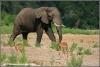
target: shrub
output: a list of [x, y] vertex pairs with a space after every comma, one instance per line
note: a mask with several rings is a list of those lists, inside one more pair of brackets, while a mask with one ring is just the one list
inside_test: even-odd
[[77, 45], [76, 43], [73, 43], [71, 47], [70, 48], [70, 49], [71, 55], [75, 49], [76, 49]]
[[20, 63], [24, 63], [28, 62], [25, 52], [25, 50], [23, 46], [22, 52], [22, 56], [21, 56], [19, 61]]
[[50, 48], [55, 49], [57, 51], [61, 50], [60, 49], [60, 46], [54, 42], [52, 42]]
[[92, 55], [93, 53], [89, 47], [88, 49], [86, 49], [84, 50], [84, 54], [88, 55]]
[[41, 44], [37, 42], [36, 41], [35, 47], [41, 47], [42, 44]]
[[83, 56], [76, 59], [74, 55], [72, 55], [70, 63], [67, 59], [67, 62], [68, 66], [81, 66], [83, 62]]
[[3, 62], [6, 58], [6, 54], [1, 54], [1, 62]]
[[77, 54], [79, 55], [83, 55], [85, 53], [82, 52], [83, 48], [83, 47], [78, 47], [78, 51]]
[[96, 42], [93, 46], [93, 48], [98, 48], [99, 46]]
[[11, 55], [8, 59], [9, 59], [9, 63], [17, 63], [17, 57], [14, 53], [13, 51]]

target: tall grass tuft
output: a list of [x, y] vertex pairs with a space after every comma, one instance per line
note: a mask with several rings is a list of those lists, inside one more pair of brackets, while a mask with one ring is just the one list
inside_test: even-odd
[[17, 57], [14, 53], [13, 51], [10, 57], [8, 57], [9, 63], [17, 63]]
[[36, 41], [35, 47], [41, 47], [43, 45], [41, 44], [37, 42]]
[[88, 55], [92, 55], [93, 53], [89, 47], [88, 49], [86, 49], [84, 50], [84, 54]]
[[83, 60], [83, 54], [82, 57], [76, 58], [75, 57], [73, 54], [70, 61], [67, 60], [68, 67], [69, 66], [82, 66]]
[[23, 46], [22, 52], [22, 56], [20, 58], [19, 62], [22, 63], [27, 63], [28, 61], [25, 51], [24, 47]]
[[0, 59], [1, 57], [1, 64], [6, 58], [6, 54], [1, 54]]
[[93, 46], [93, 48], [98, 48], [99, 46], [96, 42]]
[[50, 48], [55, 49], [57, 51], [61, 50], [60, 49], [60, 46], [54, 42], [52, 42]]
[[70, 50], [71, 54], [73, 54], [73, 52], [76, 48], [77, 47], [77, 43], [74, 43], [73, 41], [72, 47], [71, 45]]

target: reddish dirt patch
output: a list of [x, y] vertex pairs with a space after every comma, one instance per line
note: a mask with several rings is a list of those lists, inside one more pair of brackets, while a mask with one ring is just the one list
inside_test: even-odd
[[[54, 66], [67, 66], [66, 61], [66, 59], [70, 59], [69, 60], [71, 59], [70, 53], [69, 51], [68, 58], [64, 57], [62, 60], [59, 55], [59, 51], [55, 51], [55, 50], [50, 48], [51, 42], [47, 35], [45, 34], [44, 33], [42, 39], [41, 44], [43, 44], [40, 48], [36, 48], [34, 45], [36, 41], [36, 34], [34, 33], [30, 33], [28, 36], [28, 43], [32, 46], [30, 47], [25, 47], [26, 53], [27, 56], [29, 60], [33, 61], [36, 60], [38, 62], [42, 60], [43, 62], [44, 60], [44, 66], [48, 66], [46, 65], [50, 66], [50, 60], [51, 62], [53, 57], [56, 63], [54, 63]], [[95, 43], [99, 44], [99, 35], [81, 35], [67, 34], [63, 34], [63, 39], [61, 40], [68, 43], [68, 47], [70, 48], [70, 47], [73, 43], [74, 42], [78, 44], [78, 48], [80, 46], [85, 48], [89, 48], [90, 46], [90, 49], [93, 49], [91, 50], [95, 52], [91, 55], [84, 55], [83, 62], [82, 66], [99, 66], [99, 48], [93, 48], [93, 46]], [[15, 49], [13, 47], [7, 46], [1, 46], [1, 54], [6, 53], [8, 56], [11, 55], [11, 50], [13, 49], [15, 53], [16, 53]], [[2, 42], [6, 42], [7, 43], [9, 38], [9, 34], [1, 34], [1, 40]], [[22, 38], [20, 36], [20, 35], [16, 38], [15, 42], [17, 42], [15, 43], [22, 42]], [[76, 52], [78, 51], [74, 51], [74, 54], [76, 58], [80, 56], [79, 55], [78, 56]], [[55, 35], [58, 40], [58, 35], [55, 34]], [[21, 40], [17, 40], [18, 37], [20, 38]], [[20, 53], [19, 55], [21, 55]]]

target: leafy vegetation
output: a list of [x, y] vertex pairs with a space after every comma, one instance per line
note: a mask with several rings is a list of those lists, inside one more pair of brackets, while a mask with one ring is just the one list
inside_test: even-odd
[[22, 63], [27, 63], [28, 61], [27, 57], [25, 53], [25, 49], [23, 47], [22, 52], [22, 56], [20, 58], [19, 62]]
[[83, 50], [83, 47], [78, 47], [77, 55], [78, 54], [79, 55], [83, 55], [85, 53], [81, 50]]
[[72, 55], [74, 50], [77, 48], [77, 44], [75, 43], [74, 42], [70, 48], [71, 55]]
[[1, 59], [1, 63], [5, 61], [4, 60], [6, 59], [6, 54], [1, 54], [0, 59]]
[[57, 51], [61, 50], [60, 49], [60, 46], [54, 42], [52, 42], [50, 48], [55, 49]]
[[9, 63], [17, 63], [17, 55], [13, 54], [15, 53], [13, 51], [10, 57], [8, 57]]
[[98, 48], [99, 46], [96, 42], [93, 46], [93, 48]]
[[37, 42], [36, 41], [35, 47], [41, 47], [43, 45], [41, 44]]
[[83, 56], [78, 58], [74, 58], [76, 57], [73, 55], [72, 55], [70, 63], [67, 59], [67, 62], [68, 66], [82, 66], [83, 60]]
[[92, 55], [93, 53], [91, 49], [89, 48], [84, 50], [84, 54], [88, 55]]

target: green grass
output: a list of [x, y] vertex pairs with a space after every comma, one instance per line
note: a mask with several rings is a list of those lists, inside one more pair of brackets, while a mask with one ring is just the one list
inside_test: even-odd
[[73, 54], [70, 61], [67, 60], [68, 67], [69, 66], [82, 66], [83, 60], [83, 54], [82, 57], [76, 58], [75, 57]]
[[11, 34], [13, 29], [13, 25], [8, 26], [4, 25], [5, 26], [1, 26], [1, 33], [4, 34]]
[[83, 47], [78, 47], [77, 55], [78, 54], [79, 55], [83, 55], [84, 53], [83, 51], [82, 53]]
[[[94, 32], [91, 30], [87, 30], [77, 29], [71, 28], [73, 29], [69, 28], [62, 28], [62, 34], [68, 34], [66, 33], [75, 34], [83, 34], [88, 35], [92, 35], [97, 34], [95, 35], [99, 34], [99, 31], [94, 31]], [[55, 33], [57, 33], [56, 28], [54, 26], [53, 31]]]
[[99, 46], [96, 42], [93, 46], [93, 48], [98, 48]]
[[54, 42], [52, 42], [50, 48], [55, 49], [57, 51], [61, 50], [60, 49], [60, 46]]
[[6, 54], [1, 54], [0, 59], [1, 59], [1, 63], [5, 61], [4, 60], [6, 59]]
[[43, 45], [41, 44], [37, 42], [36, 41], [35, 47], [41, 47]]
[[77, 48], [77, 43], [74, 43], [74, 41], [70, 48], [71, 55], [72, 53], [73, 55], [73, 51]]
[[92, 55], [93, 53], [93, 51], [89, 48], [84, 50], [84, 54], [88, 55]]
[[13, 51], [10, 57], [8, 57], [9, 63], [17, 63], [17, 57], [14, 53]]
[[25, 51], [24, 47], [22, 50], [22, 55], [19, 60], [20, 63], [27, 63], [28, 61]]
[[[94, 32], [91, 30], [87, 30], [77, 29], [71, 28], [73, 29], [69, 28], [62, 28], [62, 34], [68, 34], [66, 33], [77, 34], [81, 34], [92, 35], [97, 34], [95, 35], [99, 34], [99, 31], [94, 31]], [[4, 34], [11, 34], [13, 29], [13, 24], [11, 24], [8, 26], [5, 25], [1, 26], [1, 33]], [[53, 27], [53, 32], [56, 33], [57, 33], [57, 31], [55, 27]], [[44, 33], [45, 33], [45, 32], [44, 31]]]

